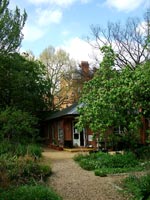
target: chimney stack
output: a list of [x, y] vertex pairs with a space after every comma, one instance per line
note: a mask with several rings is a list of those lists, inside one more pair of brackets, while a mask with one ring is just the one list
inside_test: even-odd
[[88, 74], [89, 72], [89, 63], [86, 61], [81, 61], [80, 67], [82, 70], [84, 74]]

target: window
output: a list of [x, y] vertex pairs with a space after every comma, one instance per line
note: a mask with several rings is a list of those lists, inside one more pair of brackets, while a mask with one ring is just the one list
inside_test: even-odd
[[58, 139], [59, 141], [63, 141], [63, 128], [62, 130], [61, 125], [59, 121], [58, 123]]
[[123, 127], [119, 126], [117, 127], [115, 127], [113, 132], [116, 134], [120, 134], [120, 136], [123, 132]]
[[79, 134], [77, 133], [74, 134], [74, 139], [79, 139]]

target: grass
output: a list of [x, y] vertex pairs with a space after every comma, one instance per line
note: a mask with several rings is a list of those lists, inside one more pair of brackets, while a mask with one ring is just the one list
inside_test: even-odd
[[12, 188], [6, 191], [1, 191], [0, 194], [0, 200], [62, 200], [62, 198], [57, 195], [52, 189], [42, 185], [28, 186], [30, 185], [23, 185], [25, 186], [20, 186], [16, 188]]

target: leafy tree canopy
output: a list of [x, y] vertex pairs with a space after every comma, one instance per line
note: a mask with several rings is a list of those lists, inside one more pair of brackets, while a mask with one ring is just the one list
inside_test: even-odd
[[22, 15], [18, 7], [13, 11], [12, 11], [8, 8], [9, 2], [8, 0], [1, 0], [0, 3], [0, 53], [6, 53], [15, 52], [18, 48], [20, 45], [23, 38], [22, 30], [25, 24], [25, 23], [27, 16], [26, 12], [24, 11]]
[[1, 140], [6, 139], [10, 140], [14, 142], [18, 142], [20, 143], [24, 142], [25, 143], [30, 141], [34, 142], [38, 132], [38, 131], [36, 127], [37, 123], [37, 118], [31, 115], [27, 112], [22, 111], [13, 107], [7, 107], [5, 110], [0, 112], [0, 138]]
[[113, 52], [112, 48], [106, 46], [101, 49], [104, 54], [103, 60], [94, 78], [90, 81], [85, 84], [80, 102], [84, 105], [79, 108], [79, 118], [78, 127], [81, 128], [88, 126], [96, 133], [104, 133], [109, 127], [121, 125], [126, 132], [133, 132], [140, 126], [141, 120], [141, 116], [150, 117], [150, 78], [149, 80], [150, 72], [150, 62], [148, 61], [144, 64], [143, 64], [131, 71], [129, 67], [125, 67], [121, 70], [117, 70], [113, 68], [114, 60], [116, 55]]
[[16, 53], [14, 54], [4, 55], [0, 55], [0, 92], [1, 96], [0, 101], [0, 108], [2, 109], [6, 107], [7, 106], [14, 106], [22, 110], [27, 111], [34, 113], [38, 112], [39, 111], [46, 110], [51, 107], [50, 83], [46, 76], [45, 66], [38, 61], [35, 61], [29, 60], [20, 55]]

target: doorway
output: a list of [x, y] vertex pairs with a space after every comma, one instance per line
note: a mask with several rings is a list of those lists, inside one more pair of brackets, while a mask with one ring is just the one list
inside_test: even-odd
[[85, 133], [84, 128], [80, 133], [75, 126], [76, 122], [73, 122], [73, 146], [77, 147], [80, 146], [85, 146]]

